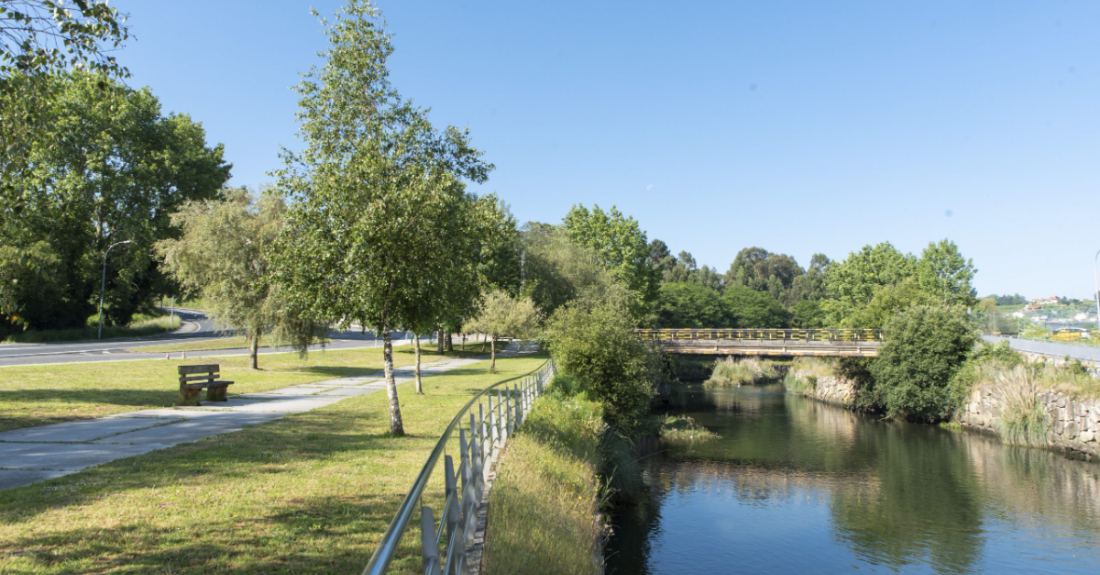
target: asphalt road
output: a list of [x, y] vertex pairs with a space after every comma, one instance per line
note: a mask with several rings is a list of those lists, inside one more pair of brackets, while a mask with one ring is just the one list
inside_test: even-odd
[[[153, 359], [163, 359], [167, 353], [140, 353], [140, 347], [159, 345], [179, 341], [193, 342], [214, 340], [232, 336], [234, 334], [221, 332], [200, 310], [176, 309], [183, 323], [181, 328], [174, 332], [139, 338], [123, 338], [77, 342], [68, 342], [33, 344], [0, 344], [0, 366], [36, 365]], [[331, 341], [325, 345], [324, 349], [349, 349], [380, 346], [381, 342], [371, 333], [362, 334], [357, 331], [334, 331], [329, 336]], [[246, 355], [248, 350], [242, 348], [199, 352], [187, 352], [187, 357], [213, 357]], [[262, 347], [259, 353], [266, 354], [289, 351]], [[323, 349], [318, 345], [309, 347], [311, 351]], [[403, 343], [396, 339], [403, 334], [395, 333], [395, 344]], [[181, 357], [181, 352], [174, 352], [171, 357]]]

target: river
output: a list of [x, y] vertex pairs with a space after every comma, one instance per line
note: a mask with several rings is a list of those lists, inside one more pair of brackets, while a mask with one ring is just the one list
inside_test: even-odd
[[1100, 464], [1068, 460], [1062, 455], [1044, 450], [1009, 447], [990, 437], [932, 426], [881, 421], [789, 394], [779, 385], [730, 389], [690, 389], [685, 413], [721, 437], [710, 441], [665, 446], [642, 459], [649, 496], [636, 506], [620, 506], [612, 518], [614, 533], [605, 551], [608, 574], [859, 573], [1020, 574], [1100, 574]]

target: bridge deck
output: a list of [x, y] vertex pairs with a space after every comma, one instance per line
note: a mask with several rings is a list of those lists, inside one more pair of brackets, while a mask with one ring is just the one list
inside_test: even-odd
[[874, 357], [878, 355], [879, 342], [829, 342], [819, 341], [713, 340], [664, 340], [656, 342], [658, 346], [667, 353], [702, 355], [788, 356], [853, 357]]
[[643, 340], [654, 342], [668, 353], [710, 355], [804, 356], [853, 357], [876, 357], [882, 342], [882, 330], [864, 329], [644, 329], [636, 331]]

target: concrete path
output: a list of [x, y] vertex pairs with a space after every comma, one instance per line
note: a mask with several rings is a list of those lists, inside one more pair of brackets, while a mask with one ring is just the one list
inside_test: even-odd
[[[142, 410], [102, 418], [20, 429], [0, 433], [0, 490], [20, 486], [73, 473], [95, 465], [225, 433], [336, 403], [344, 399], [386, 389], [381, 371], [369, 375], [321, 381], [258, 393], [234, 395], [225, 403], [206, 403], [202, 406]], [[422, 365], [422, 376], [427, 377], [482, 361], [488, 358], [454, 358]], [[413, 365], [394, 370], [398, 383], [413, 379]]]

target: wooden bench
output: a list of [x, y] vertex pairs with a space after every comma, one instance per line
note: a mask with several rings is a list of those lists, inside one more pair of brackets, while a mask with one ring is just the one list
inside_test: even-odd
[[218, 380], [220, 368], [219, 364], [210, 364], [206, 365], [190, 365], [178, 367], [180, 388], [179, 393], [180, 405], [187, 406], [200, 406], [199, 395], [202, 388], [207, 388], [207, 401], [227, 401], [227, 388], [233, 381]]

